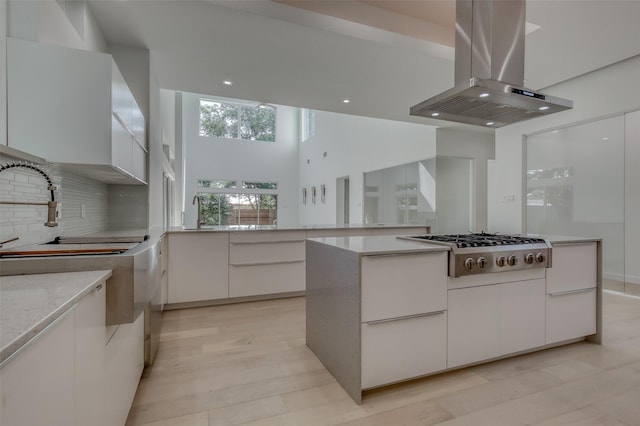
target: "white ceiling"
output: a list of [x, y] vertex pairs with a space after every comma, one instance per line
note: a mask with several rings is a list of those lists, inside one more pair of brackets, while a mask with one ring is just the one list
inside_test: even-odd
[[[116, 44], [149, 49], [160, 86], [164, 88], [381, 118], [438, 125], [444, 122], [408, 116], [409, 107], [453, 86], [453, 0], [213, 0], [89, 0], [90, 8], [107, 41]], [[640, 0], [527, 0], [527, 21], [541, 27], [526, 36], [525, 86], [539, 90], [640, 53]], [[235, 83], [230, 87], [223, 84], [225, 78]], [[348, 105], [341, 102], [345, 98], [352, 100]]]

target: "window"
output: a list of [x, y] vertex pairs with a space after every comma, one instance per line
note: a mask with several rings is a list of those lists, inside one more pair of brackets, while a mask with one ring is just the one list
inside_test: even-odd
[[276, 131], [276, 108], [272, 106], [261, 104], [257, 106], [245, 105], [212, 100], [200, 99], [200, 136], [261, 141], [275, 141]]
[[197, 193], [200, 198], [200, 214], [205, 226], [226, 225], [275, 225], [277, 221], [277, 182], [214, 180], [198, 180], [197, 187], [201, 190]]
[[311, 137], [315, 135], [315, 111], [310, 109], [300, 109], [301, 137], [301, 141], [305, 141]]

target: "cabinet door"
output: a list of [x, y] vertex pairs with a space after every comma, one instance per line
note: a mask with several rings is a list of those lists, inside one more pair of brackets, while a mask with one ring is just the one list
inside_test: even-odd
[[177, 303], [218, 299], [229, 297], [228, 282], [228, 260], [229, 240], [228, 233], [203, 232], [190, 234], [169, 234], [169, 261], [168, 270], [169, 276], [168, 291], [168, 303]]
[[361, 388], [365, 389], [424, 375], [446, 369], [447, 314], [445, 310], [424, 316], [397, 319], [390, 321], [367, 323], [363, 323], [361, 332], [362, 340], [362, 365]]
[[112, 151], [111, 156], [112, 164], [129, 173], [130, 173], [133, 167], [132, 156], [132, 138], [119, 120], [114, 115], [112, 118], [112, 146], [111, 144]]
[[0, 425], [5, 426], [45, 425], [50, 426], [68, 426], [74, 424], [74, 313], [73, 308], [39, 335], [20, 353], [0, 367]]
[[256, 295], [284, 293], [289, 292], [305, 290], [305, 261], [297, 261], [268, 264], [248, 265], [229, 265], [229, 297], [240, 297]]
[[450, 290], [448, 294], [448, 316], [449, 320], [448, 343], [448, 368], [464, 365], [544, 345], [545, 341], [545, 282], [541, 279]]
[[87, 164], [111, 164], [111, 91], [112, 57], [106, 54], [39, 43], [7, 37], [8, 112], [8, 146], [45, 158], [51, 162]]
[[146, 182], [146, 163], [147, 155], [145, 150], [134, 140], [132, 140], [132, 163], [131, 172], [135, 177], [144, 182]]
[[552, 267], [546, 270], [547, 276], [547, 294], [597, 287], [597, 246], [595, 242], [581, 244], [561, 244], [552, 246]]
[[553, 343], [586, 336], [596, 334], [596, 288], [589, 289], [582, 289], [564, 293], [554, 293], [547, 296], [546, 343]]
[[75, 321], [75, 411], [76, 425], [107, 426], [107, 424], [102, 423], [104, 411], [104, 381], [103, 370], [105, 346], [104, 338], [105, 332], [106, 286], [103, 282], [96, 286], [95, 290], [84, 297], [76, 306]]
[[104, 404], [104, 425], [124, 425], [131, 407], [144, 366], [144, 313], [133, 323], [119, 325], [117, 329], [105, 347], [104, 370], [105, 383]]
[[406, 254], [375, 256], [363, 256], [361, 262], [361, 284], [362, 322], [366, 322], [380, 319], [393, 318], [447, 309], [447, 252], [442, 252], [428, 253]]

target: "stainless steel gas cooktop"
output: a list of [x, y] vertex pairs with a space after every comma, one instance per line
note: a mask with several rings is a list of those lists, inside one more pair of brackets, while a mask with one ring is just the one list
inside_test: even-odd
[[398, 238], [419, 242], [446, 245], [451, 248], [449, 256], [449, 276], [456, 277], [473, 274], [523, 270], [537, 268], [551, 268], [551, 244], [546, 240], [541, 238], [523, 235], [509, 235], [483, 233], [453, 234], [430, 234], [411, 236], [403, 236]]

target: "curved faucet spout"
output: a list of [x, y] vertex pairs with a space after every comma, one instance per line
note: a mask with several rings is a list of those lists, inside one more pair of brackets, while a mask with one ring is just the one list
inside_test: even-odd
[[195, 195], [192, 202], [193, 205], [197, 205], [197, 226], [196, 224], [197, 229], [201, 229], [201, 224], [202, 226], [203, 222], [201, 218], [200, 197], [197, 195]]

